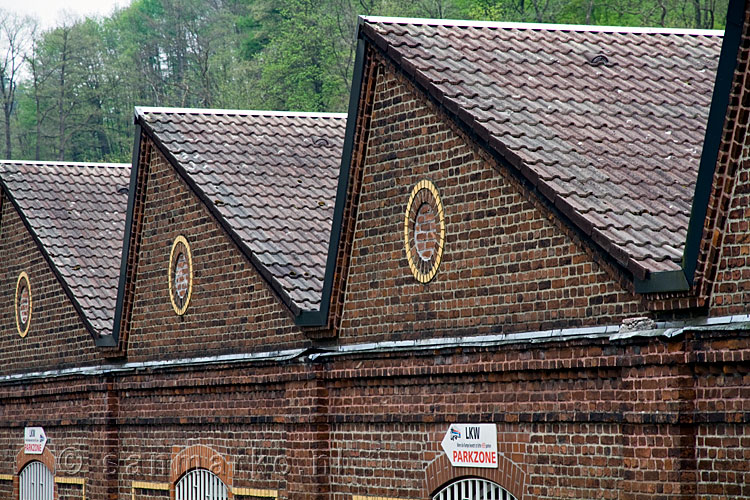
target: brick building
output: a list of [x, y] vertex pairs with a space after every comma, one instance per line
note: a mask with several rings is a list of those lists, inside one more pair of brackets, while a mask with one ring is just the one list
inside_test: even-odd
[[201, 499], [245, 498], [406, 499], [750, 498], [750, 257], [747, 81], [750, 38], [748, 11], [742, 2], [731, 2], [726, 32], [531, 25], [373, 18], [361, 19], [349, 115], [154, 108], [137, 108], [133, 165], [6, 162], [0, 165], [0, 354], [0, 498]]

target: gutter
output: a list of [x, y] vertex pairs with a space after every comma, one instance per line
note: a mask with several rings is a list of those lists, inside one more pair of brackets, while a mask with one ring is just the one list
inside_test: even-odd
[[96, 377], [106, 374], [117, 374], [131, 372], [136, 372], [140, 370], [158, 370], [174, 368], [205, 366], [220, 364], [231, 364], [252, 362], [273, 361], [280, 362], [294, 359], [305, 353], [308, 349], [293, 349], [295, 350], [273, 351], [257, 353], [222, 355], [159, 361], [131, 362], [120, 364], [108, 364], [24, 373], [0, 376], [0, 384], [16, 382], [25, 382], [33, 380], [61, 378], [73, 376]]
[[303, 348], [252, 353], [232, 354], [163, 360], [98, 365], [13, 374], [0, 376], [0, 385], [69, 377], [100, 377], [106, 374], [132, 373], [145, 370], [162, 370], [213, 366], [217, 365], [270, 362], [281, 363], [296, 360], [309, 363], [336, 357], [371, 353], [382, 354], [401, 353], [405, 354], [456, 348], [472, 348], [509, 346], [523, 344], [540, 344], [581, 339], [606, 339], [613, 342], [631, 339], [665, 338], [671, 339], [689, 332], [714, 331], [750, 331], [750, 314], [700, 319], [695, 321], [656, 322], [651, 329], [628, 331], [617, 325], [561, 329], [468, 337], [425, 338], [412, 340], [375, 342], [336, 346], [329, 349]]

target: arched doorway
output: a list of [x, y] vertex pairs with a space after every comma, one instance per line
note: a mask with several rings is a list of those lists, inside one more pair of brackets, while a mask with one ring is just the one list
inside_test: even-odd
[[22, 470], [19, 476], [19, 484], [20, 500], [53, 500], [54, 496], [54, 481], [52, 473], [48, 467], [41, 462], [37, 461], [31, 461]]
[[449, 484], [441, 489], [433, 496], [433, 500], [518, 500], [512, 494], [499, 485], [491, 481], [480, 478], [464, 478]]
[[228, 488], [218, 476], [205, 469], [193, 469], [185, 474], [176, 484], [176, 500], [227, 500], [228, 496]]

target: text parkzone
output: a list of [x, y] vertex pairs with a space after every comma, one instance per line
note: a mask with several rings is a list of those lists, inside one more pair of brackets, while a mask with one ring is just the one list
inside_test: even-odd
[[497, 464], [497, 456], [495, 451], [464, 451], [454, 450], [452, 454], [454, 463], [455, 462], [478, 464]]

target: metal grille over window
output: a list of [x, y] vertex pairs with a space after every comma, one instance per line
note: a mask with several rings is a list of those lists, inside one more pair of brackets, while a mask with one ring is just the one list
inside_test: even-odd
[[218, 476], [207, 470], [203, 469], [194, 469], [183, 476], [178, 482], [176, 486], [176, 500], [226, 500], [228, 496], [228, 489]]
[[53, 500], [54, 490], [54, 482], [52, 473], [47, 466], [42, 463], [37, 461], [30, 462], [21, 472], [19, 480], [20, 492], [20, 500]]
[[516, 498], [506, 490], [497, 484], [488, 480], [476, 478], [470, 478], [457, 481], [445, 487], [433, 496], [433, 500], [516, 500]]

